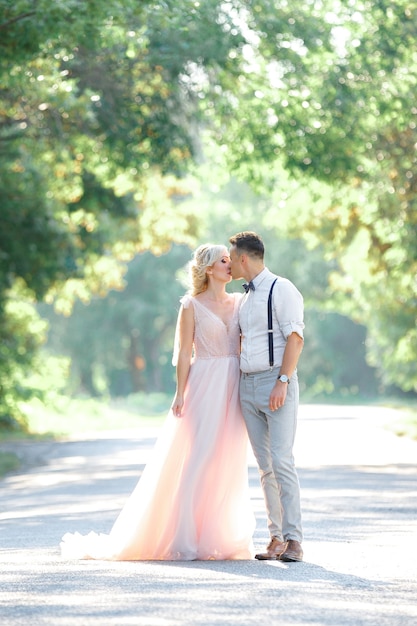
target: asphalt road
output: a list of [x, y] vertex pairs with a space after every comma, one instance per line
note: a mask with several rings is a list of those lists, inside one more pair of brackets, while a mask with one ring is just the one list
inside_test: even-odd
[[[170, 562], [134, 562], [64, 561], [59, 554], [59, 540], [66, 531], [87, 532], [91, 530], [107, 532], [136, 481], [155, 439], [155, 430], [114, 433], [73, 442], [20, 444], [19, 451], [33, 465], [24, 472], [10, 475], [0, 482], [0, 623], [9, 626], [93, 626], [228, 626], [238, 625], [409, 626], [417, 623], [417, 442], [397, 437], [383, 427], [390, 415], [388, 410], [353, 407], [302, 406], [295, 452], [302, 490], [305, 562], [299, 563], [244, 561]], [[253, 504], [257, 519], [255, 547], [263, 550], [268, 540], [262, 497], [255, 465], [250, 456], [249, 471]]]

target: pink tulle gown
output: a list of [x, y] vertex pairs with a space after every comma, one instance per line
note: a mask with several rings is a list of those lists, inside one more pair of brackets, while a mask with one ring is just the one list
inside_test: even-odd
[[199, 560], [250, 559], [253, 555], [252, 538], [255, 522], [249, 498], [247, 467], [247, 435], [238, 399], [239, 365], [239, 342], [238, 311], [240, 295], [235, 294], [234, 314], [227, 324], [191, 295], [183, 297], [181, 301], [184, 307], [193, 306], [195, 319], [194, 356], [188, 379], [182, 418], [175, 418], [170, 410], [149, 462], [138, 483], [118, 517], [109, 535], [92, 533], [85, 536], [67, 533], [62, 539], [61, 551], [64, 558], [85, 558], [115, 560]]

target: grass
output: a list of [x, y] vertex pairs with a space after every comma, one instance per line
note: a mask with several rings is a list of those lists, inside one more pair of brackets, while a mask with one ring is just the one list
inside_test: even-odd
[[388, 427], [398, 436], [402, 436], [417, 440], [417, 406], [415, 403], [401, 404], [395, 402], [387, 402], [384, 406], [395, 409], [397, 412], [397, 417]]
[[11, 452], [1, 451], [0, 454], [0, 477], [1, 477], [10, 472], [15, 471], [19, 468], [21, 463], [19, 457], [15, 454]]
[[47, 406], [40, 402], [33, 401], [24, 406], [24, 411], [27, 417], [30, 433], [39, 436], [59, 437], [66, 436], [77, 437], [87, 433], [131, 429], [143, 426], [157, 424], [167, 413], [171, 399], [163, 394], [135, 394], [122, 401], [105, 401], [91, 398], [75, 399], [62, 396], [57, 396], [52, 403]]
[[332, 404], [337, 405], [368, 406], [395, 409], [396, 415], [386, 427], [398, 436], [403, 436], [417, 441], [417, 402], [415, 399], [379, 397], [372, 398], [368, 397], [365, 398], [358, 395], [324, 396], [319, 396], [309, 397], [307, 393], [303, 393], [301, 399], [304, 404]]
[[147, 394], [139, 393], [118, 401], [107, 402], [98, 399], [84, 398], [75, 399], [56, 395], [48, 405], [36, 400], [23, 404], [21, 408], [26, 416], [28, 427], [27, 432], [0, 432], [0, 478], [8, 473], [19, 469], [20, 463], [18, 456], [7, 450], [1, 450], [1, 443], [16, 443], [24, 441], [55, 440], [67, 437], [81, 437], [95, 433], [101, 433], [106, 431], [129, 430], [147, 426], [158, 426], [162, 423], [168, 411], [172, 398], [164, 394]]

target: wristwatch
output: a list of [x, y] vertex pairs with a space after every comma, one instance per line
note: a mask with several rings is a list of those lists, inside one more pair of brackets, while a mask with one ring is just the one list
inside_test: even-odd
[[278, 380], [284, 383], [290, 383], [290, 380], [288, 376], [284, 374], [280, 375], [279, 375], [277, 379]]

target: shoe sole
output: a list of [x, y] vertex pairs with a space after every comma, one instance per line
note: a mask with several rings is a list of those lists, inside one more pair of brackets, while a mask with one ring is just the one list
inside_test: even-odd
[[260, 560], [278, 560], [280, 557], [282, 553], [279, 554], [271, 556], [264, 556], [260, 554], [255, 555], [255, 559]]
[[280, 557], [278, 556], [265, 557], [263, 556], [255, 555], [255, 559], [260, 560], [276, 560]]

